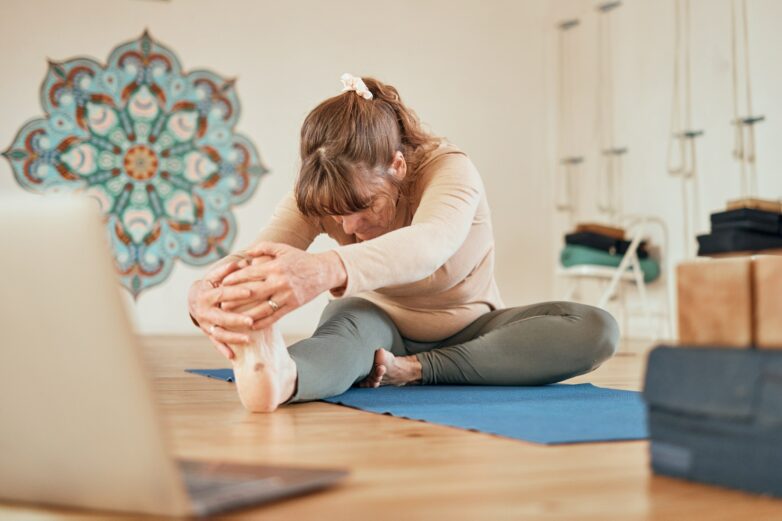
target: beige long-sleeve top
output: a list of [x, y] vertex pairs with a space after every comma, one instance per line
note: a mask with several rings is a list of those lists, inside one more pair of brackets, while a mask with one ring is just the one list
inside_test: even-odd
[[326, 233], [340, 244], [334, 249], [346, 267], [347, 283], [343, 292], [330, 291], [335, 298], [359, 296], [376, 304], [388, 313], [404, 337], [417, 341], [438, 341], [454, 334], [488, 311], [504, 307], [494, 276], [494, 241], [489, 206], [479, 172], [467, 155], [451, 143], [444, 141], [419, 165], [419, 178], [409, 198], [400, 198], [392, 230], [376, 238], [362, 242], [344, 232], [341, 226], [330, 218], [307, 218], [298, 210], [292, 191], [276, 207], [269, 225], [260, 232], [259, 240], [281, 242], [305, 250], [319, 234]]

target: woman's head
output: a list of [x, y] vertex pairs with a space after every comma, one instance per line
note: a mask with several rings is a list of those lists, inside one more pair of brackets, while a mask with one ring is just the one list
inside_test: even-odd
[[297, 205], [304, 215], [317, 217], [332, 216], [343, 225], [346, 233], [354, 233], [364, 240], [381, 234], [393, 219], [398, 199], [407, 195], [423, 156], [437, 144], [438, 139], [422, 129], [416, 114], [403, 103], [396, 89], [373, 78], [362, 78], [373, 98], [367, 99], [350, 90], [323, 101], [306, 117], [301, 130], [301, 167], [295, 189]]

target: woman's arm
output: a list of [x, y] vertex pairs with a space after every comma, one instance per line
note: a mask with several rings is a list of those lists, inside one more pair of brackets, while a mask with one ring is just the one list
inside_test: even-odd
[[252, 250], [260, 242], [273, 242], [286, 244], [302, 250], [307, 250], [316, 237], [324, 231], [318, 220], [305, 217], [298, 209], [293, 191], [289, 191], [275, 209], [268, 225], [263, 229], [250, 246], [242, 251]]
[[484, 189], [478, 170], [469, 158], [462, 154], [448, 154], [435, 162], [423, 182], [427, 182], [419, 205], [410, 225], [390, 232], [368, 241], [338, 247], [334, 250], [341, 259], [347, 274], [345, 291], [331, 290], [332, 295], [339, 297], [351, 296], [364, 291], [421, 280], [433, 273], [447, 261], [463, 244], [468, 234]]

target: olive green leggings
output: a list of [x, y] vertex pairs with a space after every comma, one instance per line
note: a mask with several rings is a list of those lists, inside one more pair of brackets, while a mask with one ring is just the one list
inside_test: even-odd
[[289, 346], [289, 352], [298, 366], [298, 387], [288, 403], [315, 400], [340, 394], [367, 377], [373, 366], [375, 349], [384, 348], [396, 355], [416, 355], [422, 366], [422, 384], [501, 385], [540, 385], [556, 382], [592, 371], [616, 352], [619, 334], [616, 322], [610, 314], [599, 308], [571, 302], [548, 302], [491, 311], [481, 316], [456, 334], [437, 342], [416, 342], [402, 337], [388, 314], [370, 301], [357, 297], [331, 300], [324, 310], [313, 336]]

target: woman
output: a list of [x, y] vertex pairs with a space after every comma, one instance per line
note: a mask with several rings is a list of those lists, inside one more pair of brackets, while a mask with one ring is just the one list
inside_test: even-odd
[[[599, 308], [568, 302], [551, 302], [505, 309], [494, 279], [494, 241], [488, 203], [479, 173], [468, 157], [453, 145], [424, 131], [415, 113], [402, 102], [395, 88], [372, 78], [358, 78], [344, 74], [342, 93], [321, 103], [305, 119], [301, 133], [301, 168], [293, 191], [278, 205], [271, 221], [251, 247], [222, 260], [190, 288], [189, 307], [194, 320], [233, 364], [241, 402], [252, 411], [274, 411], [280, 404], [313, 400], [340, 394], [356, 383], [365, 386], [423, 384], [531, 385], [552, 383], [591, 371], [614, 354], [619, 336], [615, 319]], [[326, 291], [333, 296], [312, 336], [286, 348], [274, 324], [281, 317]], [[305, 252], [315, 237], [324, 232], [340, 244], [332, 250], [315, 254]]]

